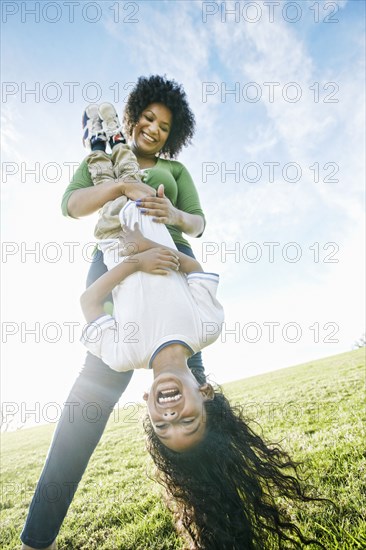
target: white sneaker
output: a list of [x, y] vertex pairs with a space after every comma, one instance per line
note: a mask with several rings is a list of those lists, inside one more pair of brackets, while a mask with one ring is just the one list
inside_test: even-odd
[[106, 141], [107, 139], [103, 130], [102, 122], [99, 116], [98, 108], [98, 104], [89, 104], [86, 108], [83, 114], [82, 119], [82, 126], [84, 131], [83, 138], [83, 143], [85, 147], [90, 147], [96, 141]]
[[122, 132], [122, 126], [120, 122], [116, 111], [114, 106], [110, 103], [102, 103], [99, 107], [99, 116], [102, 122], [103, 131], [106, 135], [108, 140], [113, 139], [113, 141], [126, 142]]

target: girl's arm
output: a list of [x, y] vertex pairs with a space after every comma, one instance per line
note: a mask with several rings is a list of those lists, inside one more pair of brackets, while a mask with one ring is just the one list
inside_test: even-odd
[[[122, 247], [130, 253], [132, 252], [139, 253], [152, 249], [156, 247], [162, 247], [159, 244], [143, 236], [139, 228], [138, 222], [135, 222], [133, 231], [127, 226], [123, 226], [121, 235]], [[203, 268], [197, 260], [175, 249], [172, 249], [168, 247], [163, 247], [167, 250], [171, 251], [177, 258], [179, 262], [179, 270], [187, 274], [193, 272], [203, 272]]]
[[94, 320], [104, 314], [103, 304], [105, 299], [115, 286], [116, 286], [129, 276], [139, 271], [160, 275], [166, 275], [171, 270], [179, 270], [179, 263], [175, 251], [157, 245], [155, 248], [151, 248], [145, 251], [129, 257], [105, 273], [90, 286], [85, 290], [80, 299], [81, 307], [85, 318], [88, 323]]
[[179, 251], [175, 251], [176, 255], [177, 254], [180, 266], [179, 269], [184, 273], [188, 274], [194, 272], [202, 272], [204, 271], [200, 263], [195, 259]]

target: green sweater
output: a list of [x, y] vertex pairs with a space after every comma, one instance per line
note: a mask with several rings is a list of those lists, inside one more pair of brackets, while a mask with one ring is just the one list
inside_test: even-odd
[[[142, 180], [147, 184], [156, 190], [160, 184], [164, 185], [165, 194], [176, 208], [187, 213], [199, 215], [204, 218], [199, 199], [198, 194], [193, 181], [188, 171], [183, 164], [177, 161], [158, 158], [156, 165], [145, 170], [142, 176]], [[62, 212], [65, 217], [69, 215], [67, 207], [69, 198], [73, 191], [80, 189], [94, 186], [85, 159], [77, 169], [70, 183], [66, 189], [62, 198]], [[174, 226], [166, 225], [175, 243], [190, 246], [187, 240], [183, 239], [182, 232]]]

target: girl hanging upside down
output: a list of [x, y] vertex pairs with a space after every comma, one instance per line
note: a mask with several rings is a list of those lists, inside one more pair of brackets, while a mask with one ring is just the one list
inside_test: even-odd
[[[202, 403], [214, 397], [213, 387], [206, 383], [199, 385], [187, 365], [188, 358], [218, 338], [223, 320], [223, 310], [216, 297], [219, 275], [204, 272], [196, 260], [178, 251], [165, 226], [154, 222], [151, 217], [144, 216], [133, 201], [129, 201], [120, 213], [123, 229], [122, 239], [110, 239], [99, 242], [109, 271], [92, 284], [82, 295], [81, 302], [84, 314], [89, 324], [84, 331], [83, 341], [89, 350], [100, 358], [114, 370], [121, 371], [139, 368], [152, 368], [154, 372], [154, 382], [149, 395], [145, 395], [154, 429], [166, 446], [177, 452], [185, 451], [201, 441], [205, 432], [206, 413]], [[103, 306], [105, 298], [112, 290], [115, 315], [105, 314]]]
[[[199, 262], [177, 250], [165, 226], [144, 215], [136, 202], [130, 200], [120, 211], [121, 233], [119, 238], [101, 240], [100, 245], [108, 270], [83, 293], [80, 301], [88, 324], [82, 339], [87, 348], [112, 368], [119, 371], [140, 368], [153, 368], [154, 381], [150, 390], [144, 397], [147, 403], [148, 415], [144, 422], [149, 452], [157, 468], [157, 477], [167, 491], [169, 507], [176, 517], [177, 527], [187, 535], [193, 548], [209, 550], [242, 550], [302, 547], [313, 543], [322, 548], [321, 543], [305, 537], [278, 498], [301, 502], [317, 500], [306, 493], [297, 476], [297, 464], [277, 446], [269, 446], [251, 430], [237, 407], [232, 407], [224, 395], [207, 382], [204, 375], [188, 368], [186, 359], [218, 338], [223, 320], [223, 310], [216, 298], [218, 275], [204, 272]], [[115, 310], [113, 316], [104, 314], [103, 305], [105, 297], [112, 291]]]

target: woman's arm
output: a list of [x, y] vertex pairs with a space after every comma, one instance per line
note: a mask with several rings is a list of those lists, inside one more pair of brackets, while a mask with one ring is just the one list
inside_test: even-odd
[[117, 180], [111, 180], [94, 186], [76, 189], [70, 195], [67, 204], [67, 211], [68, 215], [74, 218], [77, 218], [89, 215], [100, 209], [106, 202], [114, 200], [123, 194], [122, 189], [121, 182]]
[[129, 276], [139, 271], [160, 275], [166, 275], [171, 270], [179, 270], [179, 264], [175, 251], [156, 245], [156, 248], [150, 248], [144, 252], [140, 252], [129, 257], [105, 273], [84, 291], [80, 299], [81, 307], [87, 322], [90, 322], [102, 315], [104, 312], [103, 306], [104, 300], [113, 289], [117, 285]]
[[197, 237], [202, 235], [205, 225], [205, 221], [203, 216], [198, 214], [192, 214], [177, 208], [171, 202], [164, 194], [164, 186], [161, 184], [158, 189], [157, 193], [157, 197], [148, 197], [144, 199], [138, 200], [137, 205], [141, 208], [141, 212], [145, 215], [152, 215], [155, 222], [167, 225], [171, 225], [176, 227], [186, 234], [193, 237]]
[[181, 227], [181, 230], [188, 235], [194, 237], [199, 237], [203, 234], [205, 227], [205, 218], [201, 206], [198, 192], [191, 175], [184, 165], [176, 161], [174, 169], [180, 170], [179, 171], [176, 178], [178, 189], [178, 194], [176, 206], [178, 213], [178, 227]]
[[86, 216], [95, 212], [101, 208], [107, 202], [124, 195], [133, 200], [150, 196], [155, 196], [156, 193], [154, 189], [143, 183], [135, 180], [111, 179], [95, 186], [93, 184], [87, 163], [84, 159], [76, 171], [62, 198], [62, 211], [65, 216], [70, 216], [76, 218]]
[[86, 216], [100, 209], [107, 202], [115, 199], [123, 195], [132, 200], [135, 200], [155, 195], [155, 190], [145, 184], [136, 181], [130, 182], [122, 180], [110, 180], [95, 186], [74, 190], [70, 196], [67, 204], [67, 208], [69, 215], [75, 218]]
[[191, 214], [177, 209], [177, 221], [175, 225], [180, 228], [182, 232], [192, 237], [197, 237], [201, 236], [204, 230], [205, 224], [204, 218], [200, 215], [196, 214]]
[[152, 216], [155, 222], [162, 223], [176, 227], [180, 231], [192, 237], [198, 237], [202, 235], [205, 227], [205, 218], [201, 207], [198, 193], [192, 178], [190, 174], [183, 164], [176, 161], [170, 161], [169, 165], [169, 169], [176, 182], [177, 188], [177, 197], [174, 204], [165, 196], [163, 184], [159, 186], [156, 198], [148, 199], [141, 202], [140, 206], [144, 214]]

